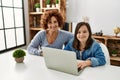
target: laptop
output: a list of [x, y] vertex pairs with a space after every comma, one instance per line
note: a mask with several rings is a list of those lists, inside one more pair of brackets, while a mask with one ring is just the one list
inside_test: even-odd
[[76, 54], [75, 52], [69, 51], [58, 49], [45, 47], [43, 49], [43, 54], [46, 66], [47, 66], [47, 68], [59, 71], [71, 74], [75, 75], [79, 75], [82, 70], [77, 67], [77, 63]]

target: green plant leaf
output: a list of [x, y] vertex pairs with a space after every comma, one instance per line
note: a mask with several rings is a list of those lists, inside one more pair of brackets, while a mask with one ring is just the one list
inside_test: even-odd
[[116, 50], [112, 50], [111, 53], [113, 54], [117, 54], [119, 52]]
[[18, 49], [13, 52], [13, 56], [14, 58], [18, 58], [26, 56], [26, 55], [25, 51], [21, 49]]
[[40, 8], [40, 3], [36, 3], [35, 6], [35, 8]]
[[46, 3], [46, 4], [50, 4], [50, 0], [47, 0]]
[[56, 4], [59, 4], [59, 0], [56, 0]]

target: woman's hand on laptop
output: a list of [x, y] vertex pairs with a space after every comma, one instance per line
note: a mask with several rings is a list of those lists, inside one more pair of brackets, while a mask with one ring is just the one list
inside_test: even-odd
[[85, 67], [90, 66], [91, 66], [91, 61], [89, 60], [85, 60], [87, 61], [78, 61], [77, 64], [78, 68], [84, 69]]

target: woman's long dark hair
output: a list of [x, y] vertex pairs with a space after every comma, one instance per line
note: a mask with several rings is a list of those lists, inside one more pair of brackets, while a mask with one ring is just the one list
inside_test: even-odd
[[89, 46], [91, 46], [93, 42], [91, 29], [89, 24], [85, 22], [79, 22], [76, 27], [74, 37], [73, 44], [73, 48], [76, 48], [74, 49], [80, 50], [80, 46], [81, 46], [80, 42], [77, 38], [78, 31], [81, 27], [81, 26], [85, 25], [87, 27], [89, 34], [88, 41], [87, 39], [86, 45], [84, 49], [86, 50], [87, 49], [91, 47]]

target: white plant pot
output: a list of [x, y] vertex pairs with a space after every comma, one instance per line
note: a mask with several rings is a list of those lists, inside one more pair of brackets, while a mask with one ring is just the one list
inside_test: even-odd
[[47, 4], [47, 8], [50, 8], [50, 5]]
[[116, 57], [118, 55], [116, 54], [112, 54], [113, 57]]
[[40, 12], [40, 8], [36, 8], [36, 12]]
[[55, 6], [56, 5], [52, 4], [52, 8], [55, 8]]
[[59, 8], [59, 4], [56, 4], [56, 8]]

